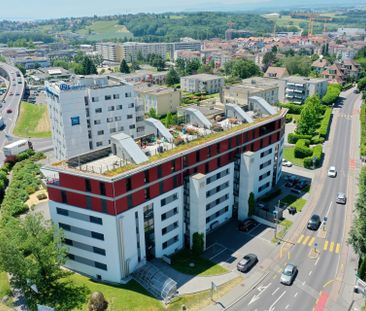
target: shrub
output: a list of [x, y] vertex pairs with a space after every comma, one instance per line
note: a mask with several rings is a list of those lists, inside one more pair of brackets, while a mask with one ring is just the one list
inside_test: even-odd
[[332, 109], [331, 107], [327, 107], [320, 125], [319, 131], [318, 129], [319, 136], [325, 139], [328, 133], [330, 122], [332, 114]]
[[288, 143], [292, 144], [296, 144], [296, 142], [300, 139], [307, 139], [309, 140], [313, 137], [310, 135], [303, 135], [294, 133], [290, 133], [288, 136]]
[[346, 83], [346, 84], [342, 86], [342, 90], [344, 91], [349, 89], [353, 87], [353, 83]]
[[292, 115], [287, 114], [285, 118], [286, 123], [288, 123], [292, 122], [293, 118]]
[[303, 139], [299, 139], [296, 143], [294, 151], [294, 156], [297, 158], [305, 158], [310, 156], [314, 153], [313, 152], [310, 147], [309, 149], [310, 141], [310, 140]]
[[47, 199], [47, 195], [45, 193], [41, 193], [37, 195], [37, 199], [40, 200], [42, 200]]
[[197, 256], [201, 255], [203, 253], [204, 249], [204, 234], [202, 233], [195, 232], [192, 237], [192, 253]]
[[323, 153], [322, 152], [322, 145], [316, 145], [316, 146], [312, 148], [313, 155], [304, 159], [304, 167], [309, 169], [313, 168], [313, 167], [315, 163], [315, 168], [317, 168], [321, 166]]
[[320, 135], [316, 135], [311, 138], [311, 143], [312, 145], [316, 144], [320, 144], [324, 143], [325, 139], [325, 138], [318, 136]]
[[330, 105], [334, 103], [337, 99], [341, 91], [341, 86], [338, 84], [330, 84], [327, 89], [327, 91], [325, 95], [323, 96], [322, 101], [325, 105]]
[[300, 114], [303, 108], [303, 106], [301, 105], [290, 103], [283, 103], [279, 105], [283, 108], [287, 108], [288, 109], [290, 114]]

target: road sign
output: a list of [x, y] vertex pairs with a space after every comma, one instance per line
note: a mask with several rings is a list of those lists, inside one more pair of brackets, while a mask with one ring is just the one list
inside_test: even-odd
[[324, 222], [326, 222], [328, 218], [326, 217], [328, 216], [324, 216]]

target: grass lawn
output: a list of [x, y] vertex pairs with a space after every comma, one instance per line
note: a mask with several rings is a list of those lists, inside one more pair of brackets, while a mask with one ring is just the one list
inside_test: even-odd
[[286, 146], [284, 148], [283, 154], [283, 158], [291, 162], [295, 165], [303, 167], [304, 166], [303, 161], [303, 159], [295, 158], [294, 153], [295, 146], [292, 147]]
[[280, 231], [277, 231], [276, 238], [274, 238], [272, 239], [272, 243], [276, 243], [280, 240], [282, 240], [289, 229], [292, 226], [293, 222], [287, 219], [284, 219], [278, 224], [277, 229]]
[[301, 212], [302, 209], [306, 203], [306, 200], [302, 198], [298, 198], [297, 196], [290, 194], [288, 195], [282, 199], [281, 200], [282, 203], [286, 203], [288, 206], [292, 206], [296, 208], [297, 212]]
[[[186, 274], [193, 275], [206, 276], [223, 274], [229, 272], [229, 271], [220, 265], [216, 264], [209, 260], [205, 258], [201, 257], [197, 257], [187, 250], [183, 250], [172, 256], [172, 267], [178, 271]], [[194, 263], [194, 267], [189, 266], [190, 263]]]
[[118, 38], [122, 39], [126, 37], [131, 39], [133, 35], [128, 30], [125, 25], [120, 25], [117, 20], [105, 20], [103, 21], [96, 21], [91, 24], [85, 28], [78, 31], [79, 34], [86, 36], [87, 39], [92, 41], [103, 40], [118, 39]]
[[291, 116], [294, 121], [297, 122], [300, 117], [300, 115], [298, 114], [288, 114], [286, 115]]
[[6, 272], [0, 272], [0, 298], [6, 295], [9, 295], [10, 293], [10, 287], [8, 279], [7, 274]]
[[50, 124], [48, 114], [48, 110], [47, 105], [43, 104], [33, 104], [25, 102], [21, 102], [20, 113], [15, 126], [14, 133], [16, 136], [23, 137], [44, 138], [51, 137]]

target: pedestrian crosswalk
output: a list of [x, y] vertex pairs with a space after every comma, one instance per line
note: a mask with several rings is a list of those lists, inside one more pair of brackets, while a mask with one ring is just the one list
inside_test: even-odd
[[[341, 244], [333, 241], [325, 240], [324, 239], [324, 243], [318, 243], [320, 242], [314, 238], [316, 237], [302, 234], [299, 238], [298, 237], [297, 244], [299, 244], [304, 245], [312, 248], [316, 248], [319, 250], [327, 251], [327, 252], [339, 254], [341, 249]], [[323, 239], [320, 240], [323, 241]]]
[[352, 115], [348, 114], [340, 113], [339, 116], [340, 118], [344, 118], [348, 120], [351, 120], [352, 119]]

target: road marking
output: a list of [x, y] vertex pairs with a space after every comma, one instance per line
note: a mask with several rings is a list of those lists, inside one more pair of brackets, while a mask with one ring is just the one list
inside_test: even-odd
[[274, 275], [273, 277], [273, 281], [276, 277], [277, 279], [277, 275]]
[[270, 307], [268, 310], [269, 311], [274, 311], [275, 309], [275, 307], [274, 307], [283, 296], [285, 295], [286, 291], [284, 291], [274, 302]]
[[323, 292], [320, 296], [317, 303], [315, 307], [315, 311], [321, 311], [325, 310], [325, 306], [327, 301], [329, 297], [329, 294], [327, 292]]
[[306, 281], [303, 281], [302, 285], [304, 286], [306, 283]]
[[331, 279], [333, 280], [330, 280], [323, 285], [323, 288], [327, 287], [328, 285], [337, 280], [335, 279]]
[[308, 275], [311, 276], [312, 272], [311, 270]]
[[297, 242], [299, 245], [301, 243], [304, 237], [304, 234], [302, 234], [299, 238]]
[[298, 293], [297, 291], [294, 295], [294, 298], [296, 298], [298, 294]]
[[331, 201], [325, 216], [328, 217], [332, 204], [332, 203]]
[[290, 260], [291, 256], [290, 257], [290, 252], [288, 252], [288, 260]]
[[310, 237], [311, 236], [306, 236], [302, 243], [304, 245], [306, 245]]
[[316, 238], [312, 237], [309, 242], [308, 245], [309, 246], [313, 246], [314, 244], [315, 239]]
[[259, 299], [261, 294], [272, 284], [270, 283], [265, 286], [263, 285], [257, 288], [257, 289], [259, 292], [259, 294], [253, 296], [249, 303], [248, 302], [248, 306], [253, 303]]
[[314, 264], [316, 266], [317, 265], [320, 258], [321, 257], [318, 257]]
[[289, 304], [287, 304], [285, 308], [287, 310], [289, 308]]
[[327, 239], [324, 244], [324, 248], [323, 248], [325, 252], [327, 250], [329, 242], [328, 241]]
[[333, 252], [334, 246], [335, 243], [333, 242], [332, 241], [329, 248], [329, 252]]
[[272, 296], [276, 294], [275, 293], [281, 288], [279, 286], [277, 289], [273, 291]]
[[337, 243], [335, 252], [338, 254], [340, 251], [340, 243]]

